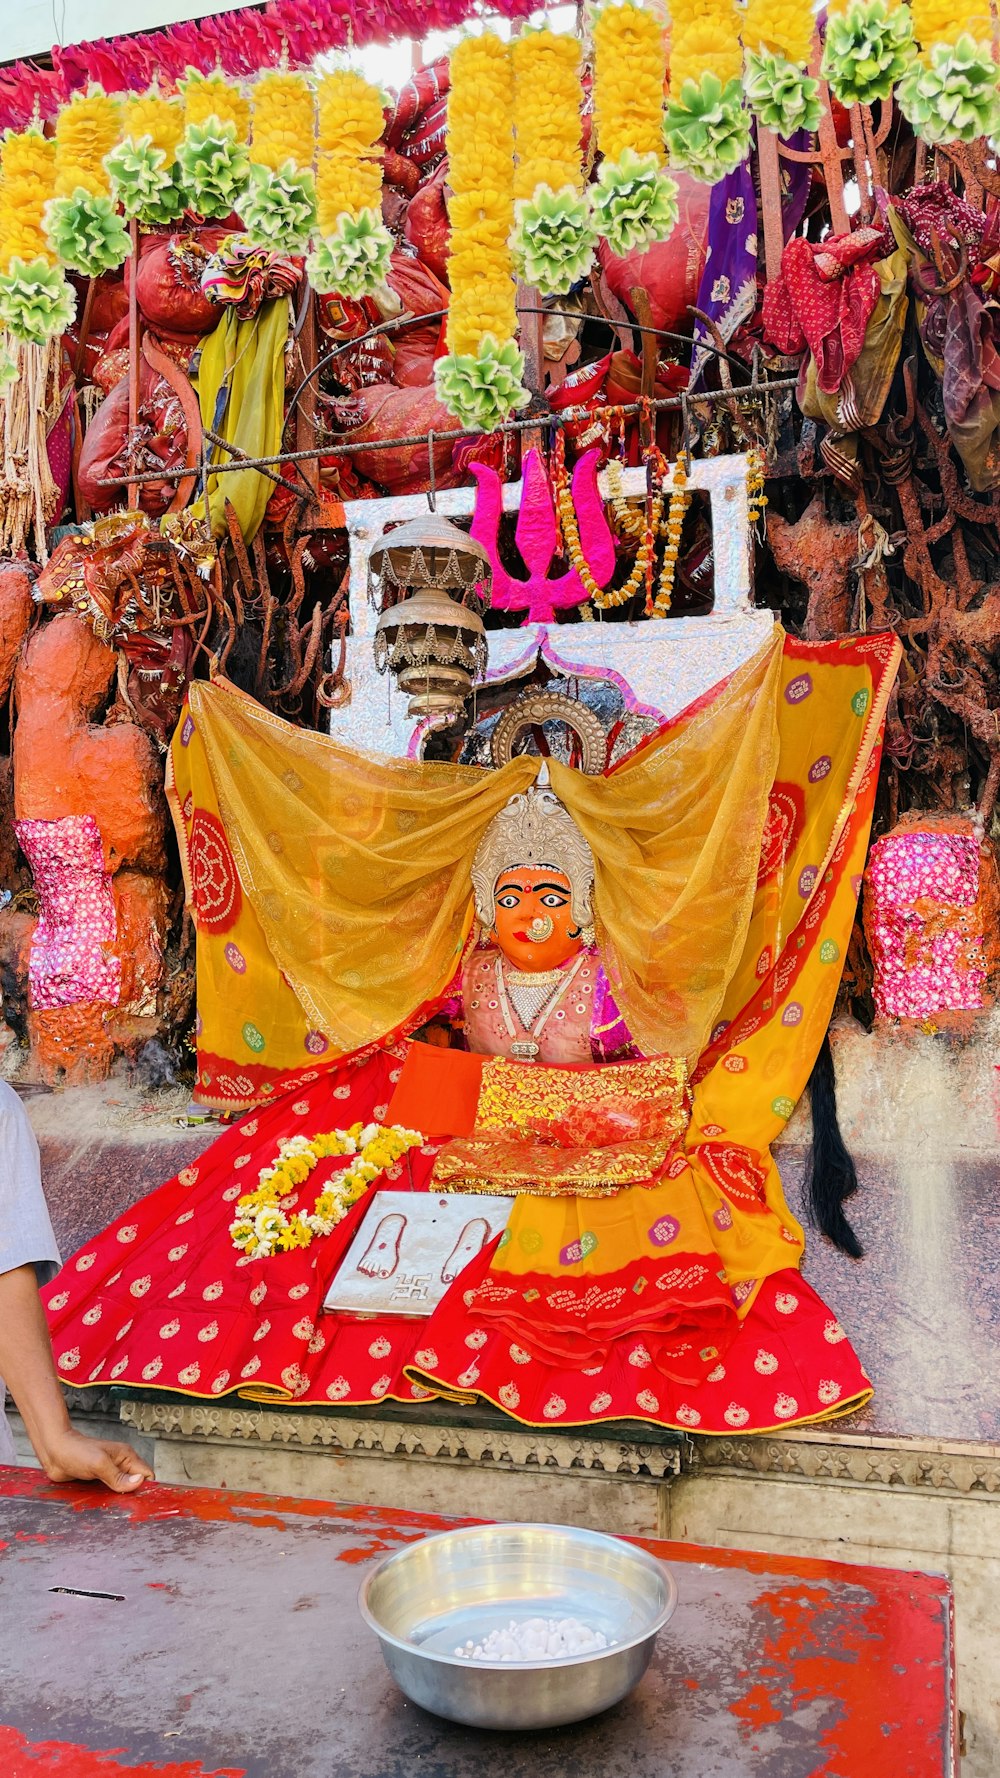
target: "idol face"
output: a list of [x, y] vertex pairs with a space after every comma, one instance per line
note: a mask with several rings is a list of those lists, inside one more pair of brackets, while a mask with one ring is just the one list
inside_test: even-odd
[[510, 963], [521, 972], [538, 973], [560, 966], [570, 960], [582, 947], [582, 934], [573, 916], [571, 884], [567, 875], [544, 865], [540, 868], [514, 867], [500, 874], [494, 890], [495, 931], [498, 946]]

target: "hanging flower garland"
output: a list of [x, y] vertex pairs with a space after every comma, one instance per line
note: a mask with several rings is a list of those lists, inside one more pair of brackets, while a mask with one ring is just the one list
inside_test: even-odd
[[900, 82], [898, 94], [900, 106], [918, 136], [932, 144], [972, 141], [979, 137], [996, 137], [1000, 131], [1000, 102], [989, 9], [981, 0], [911, 0], [913, 31], [921, 49]]
[[[71, 325], [76, 309], [75, 296], [56, 260], [43, 225], [43, 215], [55, 188], [55, 143], [33, 128], [5, 138], [0, 157], [0, 323], [14, 340], [39, 346]], [[7, 368], [14, 362], [3, 352], [0, 357]], [[6, 382], [12, 380], [9, 367], [3, 372]]]
[[317, 89], [316, 236], [306, 272], [314, 289], [323, 294], [340, 294], [356, 300], [375, 294], [387, 279], [393, 242], [382, 218], [382, 158], [377, 146], [384, 127], [382, 94], [359, 73], [340, 69], [322, 78]]
[[748, 103], [760, 124], [786, 139], [802, 128], [815, 133], [820, 121], [819, 82], [808, 75], [814, 22], [812, 12], [798, 0], [748, 0], [742, 23], [742, 34], [745, 53], [745, 90]]
[[[424, 1140], [422, 1133], [399, 1126], [356, 1123], [348, 1129], [322, 1133], [311, 1140], [298, 1136], [281, 1140], [276, 1163], [260, 1171], [258, 1188], [239, 1197], [229, 1233], [235, 1248], [252, 1258], [266, 1258], [275, 1253], [308, 1247], [315, 1236], [328, 1236], [379, 1174]], [[305, 1182], [322, 1159], [339, 1156], [352, 1156], [349, 1166], [331, 1178], [309, 1212], [287, 1209], [284, 1202]]]
[[821, 72], [837, 100], [846, 106], [856, 103], [869, 105], [889, 98], [894, 87], [906, 71], [912, 57], [912, 25], [909, 7], [894, 0], [850, 0], [846, 6], [835, 1], [828, 15]]
[[525, 31], [512, 45], [517, 163], [514, 176], [515, 224], [510, 243], [518, 276], [545, 296], [560, 296], [588, 274], [593, 263], [596, 235], [581, 172], [580, 81], [580, 45], [575, 37], [543, 29]]
[[184, 106], [184, 133], [177, 149], [179, 177], [187, 205], [204, 218], [226, 218], [234, 211], [247, 186], [249, 174], [249, 153], [246, 145], [249, 127], [249, 105], [237, 88], [218, 74], [205, 77], [192, 68], [180, 85]]
[[671, 479], [671, 491], [666, 523], [666, 538], [655, 600], [647, 600], [648, 616], [657, 619], [667, 618], [672, 604], [673, 589], [684, 520], [691, 498], [689, 483], [690, 460], [686, 451], [682, 450], [678, 452]]
[[743, 105], [739, 10], [732, 0], [695, 0], [695, 4], [673, 27], [670, 56], [670, 96], [664, 120], [664, 135], [672, 165], [680, 166], [701, 182], [715, 184], [742, 163], [750, 152], [751, 115]]
[[279, 72], [262, 75], [253, 88], [253, 129], [248, 187], [238, 206], [247, 233], [254, 245], [295, 253], [305, 249], [316, 220], [316, 190], [312, 167], [314, 140], [314, 95], [308, 80], [299, 73]]
[[593, 18], [594, 80], [594, 119], [602, 161], [591, 195], [595, 227], [618, 256], [669, 238], [679, 215], [676, 183], [664, 169], [662, 119], [666, 58], [661, 26], [652, 12], [633, 0], [606, 0]]
[[452, 54], [447, 133], [451, 189], [448, 272], [451, 294], [447, 319], [448, 354], [434, 367], [438, 397], [463, 427], [488, 433], [531, 398], [523, 387], [524, 361], [516, 342], [516, 305], [510, 237], [513, 222], [514, 158], [512, 62], [509, 47], [490, 31], [462, 39]]
[[177, 220], [185, 207], [176, 156], [184, 128], [184, 113], [180, 101], [163, 97], [153, 88], [147, 94], [125, 100], [122, 109], [123, 138], [105, 159], [105, 167], [111, 181], [112, 194], [128, 220], [136, 220], [146, 227], [165, 226]]
[[62, 264], [84, 275], [96, 277], [121, 265], [129, 253], [129, 238], [112, 193], [110, 177], [104, 161], [119, 140], [121, 115], [120, 103], [95, 87], [87, 95], [76, 95], [57, 117], [55, 128], [55, 198], [47, 205], [44, 220], [50, 246]]

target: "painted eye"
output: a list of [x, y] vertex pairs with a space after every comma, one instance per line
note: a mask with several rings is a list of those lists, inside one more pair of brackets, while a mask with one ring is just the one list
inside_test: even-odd
[[511, 909], [516, 908], [520, 903], [520, 896], [514, 892], [509, 892], [496, 897], [496, 905], [504, 908]]
[[556, 893], [549, 893], [540, 898], [542, 905], [552, 908], [563, 908], [566, 904], [566, 897]]

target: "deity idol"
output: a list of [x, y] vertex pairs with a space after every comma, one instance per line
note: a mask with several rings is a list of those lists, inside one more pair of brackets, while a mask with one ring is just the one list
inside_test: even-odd
[[594, 864], [590, 846], [551, 790], [538, 786], [515, 797], [493, 821], [476, 853], [471, 874], [480, 941], [462, 968], [461, 997], [445, 1004], [447, 1012], [461, 1017], [469, 1050], [519, 1061], [569, 1065], [638, 1056], [614, 1000], [596, 949], [593, 912]]
[[[252, 1108], [189, 1168], [131, 1209], [64, 1267], [47, 1300], [60, 1375], [78, 1387], [119, 1383], [205, 1397], [322, 1405], [483, 1398], [528, 1425], [580, 1425], [624, 1418], [713, 1433], [774, 1428], [839, 1414], [867, 1399], [871, 1386], [841, 1327], [798, 1270], [804, 1241], [768, 1149], [807, 1081], [830, 1016], [861, 877], [877, 774], [879, 731], [897, 654], [892, 638], [807, 650], [779, 637], [711, 699], [606, 778], [519, 758], [495, 772], [377, 760], [285, 727], [225, 684], [195, 685], [173, 748], [170, 788], [198, 931], [200, 1090]], [[445, 1293], [426, 1313], [356, 1315], [324, 1306], [356, 1237], [373, 1292], [393, 1269], [406, 1221], [398, 1202], [373, 1203], [380, 1190], [471, 1196], [434, 1265]], [[491, 1236], [487, 1197], [512, 1199], [504, 1232]]]

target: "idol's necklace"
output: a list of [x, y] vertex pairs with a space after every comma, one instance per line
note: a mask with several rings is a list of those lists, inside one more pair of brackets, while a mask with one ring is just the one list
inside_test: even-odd
[[[539, 1039], [549, 1017], [570, 986], [585, 961], [587, 953], [582, 951], [569, 969], [547, 972], [533, 976], [528, 972], [513, 972], [508, 988], [501, 956], [496, 957], [495, 967], [498, 997], [505, 1026], [511, 1040], [511, 1056], [517, 1060], [534, 1061], [539, 1052]], [[519, 1038], [512, 1011], [512, 1002], [522, 1031], [529, 1035]], [[539, 1001], [539, 989], [543, 995]]]

